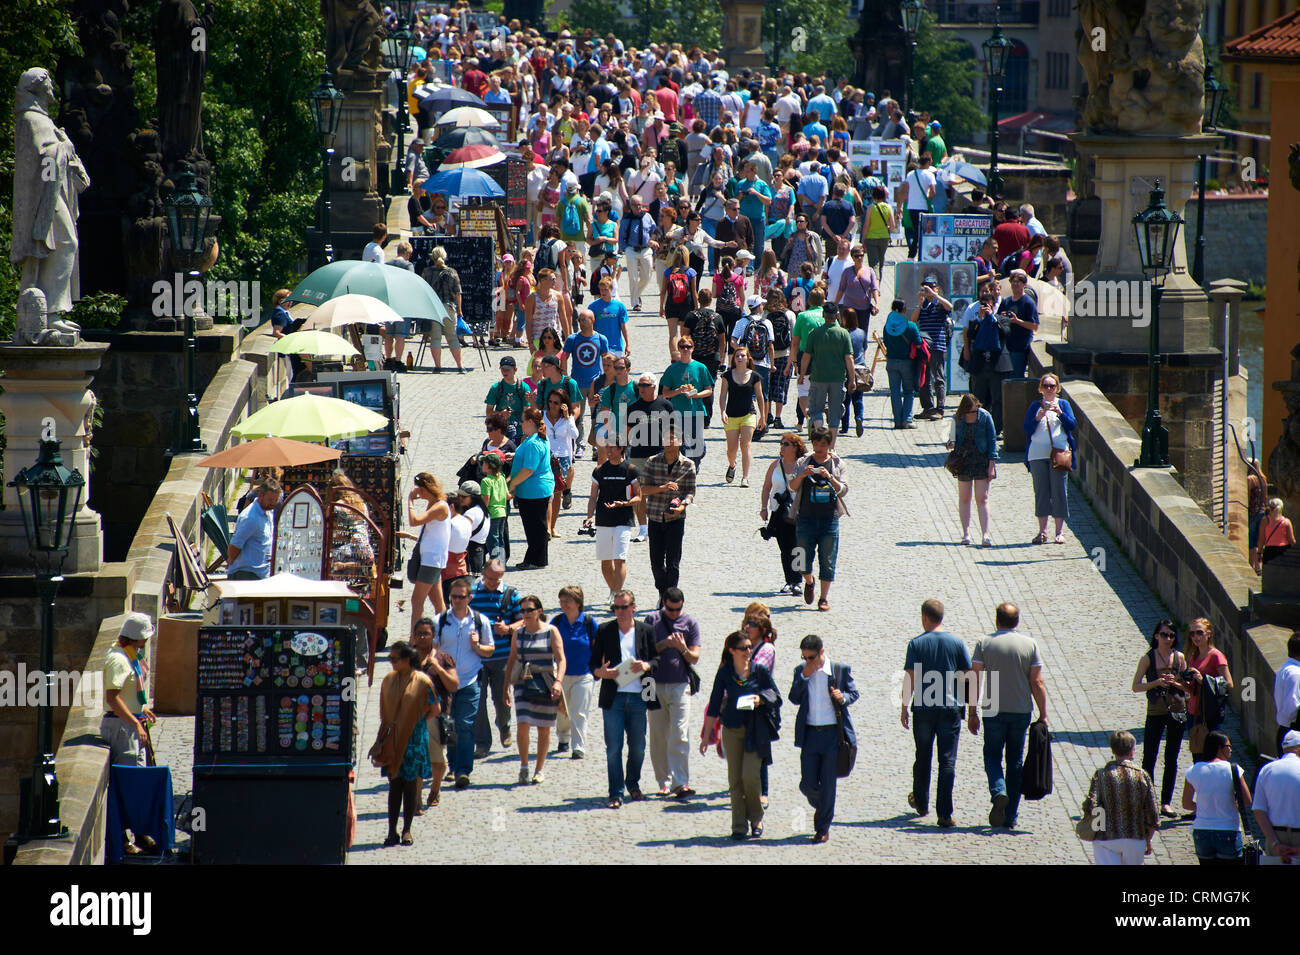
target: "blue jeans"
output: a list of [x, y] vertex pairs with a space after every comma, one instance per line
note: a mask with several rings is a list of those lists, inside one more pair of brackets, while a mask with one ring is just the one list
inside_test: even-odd
[[838, 516], [806, 517], [801, 514], [797, 519], [796, 532], [797, 539], [796, 566], [804, 574], [811, 575], [812, 558], [815, 551], [818, 561], [818, 580], [830, 582], [834, 580], [838, 543]]
[[1240, 860], [1243, 853], [1243, 842], [1241, 830], [1219, 830], [1193, 829], [1192, 834], [1195, 852], [1199, 860]]
[[834, 726], [807, 726], [800, 755], [801, 769], [800, 790], [814, 809], [814, 830], [817, 835], [828, 831], [833, 820], [836, 795], [838, 747], [838, 728]]
[[1022, 379], [1026, 377], [1027, 369], [1028, 351], [1009, 351], [1009, 354], [1012, 367], [1012, 370], [1007, 377], [1014, 379]]
[[473, 769], [475, 746], [475, 721], [478, 715], [480, 695], [482, 688], [478, 678], [474, 683], [457, 691], [452, 698], [452, 717], [455, 727], [456, 742], [451, 757], [451, 770], [456, 776], [472, 774]]
[[[1016, 822], [1022, 787], [1022, 771], [1025, 741], [1032, 713], [1000, 713], [996, 715], [984, 717], [984, 744], [983, 751], [985, 767], [991, 798], [1004, 793], [1009, 800], [1005, 810], [1005, 822], [1009, 826]], [[1003, 757], [1005, 751], [1005, 779], [1003, 769]]]
[[[704, 217], [701, 221], [701, 225], [705, 233], [711, 238], [716, 238], [717, 224], [717, 220], [712, 220]], [[710, 272], [716, 271], [716, 266], [718, 253], [716, 248], [710, 246], [707, 251], [708, 259], [708, 268]]]
[[913, 795], [918, 809], [928, 809], [929, 802], [932, 751], [937, 740], [938, 746], [938, 784], [936, 798], [936, 810], [939, 818], [950, 818], [953, 811], [952, 797], [961, 724], [961, 711], [950, 709], [914, 709], [911, 715], [916, 754], [913, 769]]
[[864, 393], [862, 389], [855, 389], [852, 393], [844, 395], [844, 408], [840, 428], [840, 432], [847, 432], [849, 425], [851, 410], [855, 421], [859, 423], [863, 421], [863, 403]]
[[[640, 776], [645, 753], [647, 733], [647, 706], [639, 692], [616, 692], [610, 708], [604, 711], [604, 729], [610, 799], [623, 799], [625, 783], [629, 793], [640, 788]], [[622, 754], [625, 733], [627, 738], [628, 752], [625, 775]]]
[[912, 421], [912, 411], [917, 379], [915, 362], [910, 359], [887, 359], [886, 368], [889, 382], [891, 401], [895, 427], [899, 428]]

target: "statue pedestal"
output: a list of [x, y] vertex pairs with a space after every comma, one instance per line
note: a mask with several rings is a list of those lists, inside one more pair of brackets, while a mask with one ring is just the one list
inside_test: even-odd
[[90, 459], [84, 419], [93, 406], [89, 386], [109, 345], [84, 342], [74, 348], [0, 345], [0, 367], [4, 372], [4, 391], [0, 398], [0, 412], [4, 412], [6, 433], [4, 508], [0, 513], [0, 573], [30, 573], [33, 565], [15, 490], [7, 485], [20, 470], [35, 463], [45, 418], [52, 418], [65, 465], [80, 472], [87, 483], [76, 518], [72, 541], [64, 566], [64, 574], [96, 573], [101, 565], [102, 541], [99, 515], [89, 508]]
[[766, 57], [761, 48], [763, 13], [766, 3], [749, 0], [720, 0], [724, 17], [721, 37], [722, 55], [730, 71], [735, 72], [742, 68], [761, 69], [766, 66]]
[[387, 74], [359, 71], [340, 73], [336, 81], [344, 96], [334, 147], [334, 161], [330, 171], [331, 230], [340, 233], [352, 232], [369, 234], [375, 224], [385, 221], [384, 208], [377, 189], [379, 181], [379, 155], [392, 149], [382, 134], [382, 110], [384, 103], [384, 84]]

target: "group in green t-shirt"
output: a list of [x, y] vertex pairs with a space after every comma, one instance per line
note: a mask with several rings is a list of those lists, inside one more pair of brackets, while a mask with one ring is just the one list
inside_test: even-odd
[[801, 352], [807, 350], [808, 338], [812, 331], [821, 326], [824, 322], [822, 306], [817, 306], [798, 313], [792, 332], [792, 336], [799, 341], [799, 348]]
[[503, 378], [492, 385], [486, 397], [487, 413], [498, 411], [506, 412], [510, 420], [517, 425], [521, 422], [523, 409], [532, 402], [532, 388], [527, 382], [521, 381], [508, 382]]
[[[692, 360], [688, 362], [674, 361], [664, 372], [660, 380], [661, 393], [675, 390], [689, 381], [696, 392], [703, 391], [713, 387], [714, 382], [706, 367], [700, 361]], [[675, 410], [684, 416], [692, 414], [704, 414], [707, 410], [705, 400], [684, 394], [677, 394], [668, 399]]]
[[803, 354], [809, 357], [808, 370], [808, 379], [814, 382], [823, 383], [843, 381], [846, 376], [845, 357], [853, 354], [851, 339], [848, 331], [837, 323], [831, 322], [814, 329], [810, 334]]

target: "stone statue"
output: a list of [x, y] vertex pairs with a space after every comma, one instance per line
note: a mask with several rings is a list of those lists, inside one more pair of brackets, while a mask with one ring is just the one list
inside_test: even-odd
[[13, 341], [17, 344], [31, 346], [52, 346], [75, 347], [80, 341], [80, 328], [76, 323], [56, 319], [50, 320], [45, 296], [40, 288], [35, 286], [21, 291], [18, 302], [17, 317]]
[[328, 69], [336, 75], [342, 70], [351, 71], [364, 70], [374, 72], [381, 68], [381, 41], [387, 34], [381, 9], [375, 0], [321, 0], [321, 10], [326, 22], [326, 61]]
[[43, 292], [50, 315], [70, 311], [77, 291], [78, 219], [78, 197], [91, 183], [68, 135], [51, 121], [48, 108], [53, 99], [53, 86], [49, 72], [35, 67], [22, 74], [15, 90], [15, 147], [12, 261], [21, 265], [20, 289], [37, 287]]
[[1199, 133], [1203, 109], [1203, 48], [1198, 32], [1204, 12], [1204, 0], [1079, 0], [1080, 31], [1078, 53], [1088, 84], [1088, 97], [1083, 116], [1084, 129], [1090, 133], [1146, 135], [1190, 135]]
[[206, 72], [206, 53], [208, 37], [215, 20], [212, 0], [206, 0], [201, 17], [192, 0], [162, 0], [155, 23], [154, 39], [157, 73], [158, 124], [165, 168], [171, 172], [180, 161], [201, 159], [203, 155], [201, 120], [202, 97]]

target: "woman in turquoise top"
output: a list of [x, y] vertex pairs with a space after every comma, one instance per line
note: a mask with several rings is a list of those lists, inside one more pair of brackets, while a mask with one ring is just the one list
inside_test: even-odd
[[890, 313], [884, 325], [883, 337], [886, 353], [886, 369], [889, 382], [895, 429], [915, 428], [912, 418], [913, 401], [917, 386], [917, 369], [916, 356], [921, 344], [921, 336], [918, 326], [903, 314], [904, 301], [897, 299], [892, 302]]
[[518, 509], [527, 541], [527, 549], [522, 562], [515, 569], [525, 570], [546, 567], [548, 562], [548, 514], [550, 500], [554, 492], [554, 477], [550, 462], [550, 451], [546, 436], [543, 414], [539, 409], [531, 408], [524, 411], [521, 426], [523, 439], [515, 452], [509, 489]]

